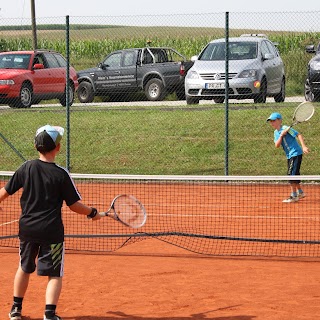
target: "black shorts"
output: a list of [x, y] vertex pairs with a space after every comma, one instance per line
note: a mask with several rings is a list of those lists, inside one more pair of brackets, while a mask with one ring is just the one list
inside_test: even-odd
[[[302, 161], [302, 155], [300, 155], [291, 158], [287, 160], [288, 169], [287, 171], [287, 175], [291, 175], [292, 176], [296, 175], [300, 175], [300, 169]], [[299, 183], [302, 181], [298, 180], [289, 180], [289, 183]]]
[[[22, 270], [26, 273], [33, 273], [37, 267], [37, 274], [41, 276], [59, 277], [63, 277], [64, 267], [64, 243], [52, 244], [41, 244], [25, 241], [20, 241], [20, 263]], [[37, 264], [35, 263], [37, 258]]]

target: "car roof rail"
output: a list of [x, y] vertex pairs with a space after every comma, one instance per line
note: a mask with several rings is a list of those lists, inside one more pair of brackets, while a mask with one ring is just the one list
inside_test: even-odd
[[268, 36], [264, 34], [243, 34], [239, 37], [257, 37], [268, 38]]

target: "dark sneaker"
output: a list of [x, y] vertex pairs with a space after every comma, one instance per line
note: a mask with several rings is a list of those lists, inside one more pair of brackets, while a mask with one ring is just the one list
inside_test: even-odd
[[21, 314], [21, 309], [19, 309], [16, 307], [10, 311], [9, 315], [9, 319], [12, 320], [20, 320], [22, 319]]

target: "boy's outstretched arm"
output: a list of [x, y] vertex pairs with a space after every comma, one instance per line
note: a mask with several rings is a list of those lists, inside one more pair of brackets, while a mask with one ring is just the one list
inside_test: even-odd
[[[75, 212], [79, 214], [86, 215], [88, 216], [92, 211], [92, 208], [87, 206], [81, 202], [79, 201], [78, 201], [73, 204], [69, 206], [70, 209]], [[99, 220], [101, 217], [97, 212], [93, 219], [91, 220]]]
[[302, 135], [300, 134], [298, 134], [297, 137], [301, 145], [303, 152], [304, 153], [309, 153], [310, 151], [308, 147], [306, 145], [304, 141], [304, 139]]

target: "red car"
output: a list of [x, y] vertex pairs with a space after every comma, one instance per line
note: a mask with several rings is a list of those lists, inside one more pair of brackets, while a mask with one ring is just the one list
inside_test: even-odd
[[20, 51], [4, 52], [0, 53], [0, 104], [7, 104], [13, 108], [28, 108], [33, 104], [37, 104], [42, 100], [59, 99], [61, 105], [66, 106], [67, 100], [66, 96], [68, 97], [69, 105], [72, 105], [78, 85], [76, 70], [70, 66], [69, 77], [69, 93], [66, 95], [66, 70], [67, 62], [61, 54], [53, 51], [43, 50], [36, 50], [34, 51]]

